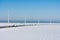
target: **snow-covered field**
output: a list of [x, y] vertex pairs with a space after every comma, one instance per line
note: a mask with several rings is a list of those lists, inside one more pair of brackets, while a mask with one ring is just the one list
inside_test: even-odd
[[[0, 29], [0, 40], [60, 40], [60, 24], [36, 24], [38, 25], [30, 26], [18, 27], [10, 28], [6, 28]], [[8, 25], [6, 24], [0, 24], [1, 25]]]

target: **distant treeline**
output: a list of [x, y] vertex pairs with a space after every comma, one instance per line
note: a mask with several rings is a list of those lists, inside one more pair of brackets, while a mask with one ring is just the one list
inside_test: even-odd
[[[60, 21], [10, 21], [10, 23], [26, 23], [24, 22], [29, 23], [60, 23]], [[0, 23], [7, 23], [9, 21], [0, 21]]]

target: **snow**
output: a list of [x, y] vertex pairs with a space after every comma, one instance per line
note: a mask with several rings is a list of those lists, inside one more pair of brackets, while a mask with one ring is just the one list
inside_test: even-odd
[[[28, 26], [20, 27], [8, 28], [4, 28], [0, 29], [0, 40], [60, 40], [60, 24], [36, 24], [38, 25]], [[6, 24], [2, 24], [3, 25], [8, 25]], [[1, 24], [0, 24], [0, 25], [1, 25]]]

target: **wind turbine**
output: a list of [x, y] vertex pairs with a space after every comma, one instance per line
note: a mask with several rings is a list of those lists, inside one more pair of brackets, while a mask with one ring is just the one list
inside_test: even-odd
[[39, 16], [38, 18], [38, 25], [39, 23]]
[[25, 25], [26, 23], [26, 16], [25, 18]]
[[9, 8], [8, 11], [8, 27], [10, 22], [9, 18], [10, 14], [9, 13]]
[[50, 24], [52, 24], [52, 20], [50, 16]]

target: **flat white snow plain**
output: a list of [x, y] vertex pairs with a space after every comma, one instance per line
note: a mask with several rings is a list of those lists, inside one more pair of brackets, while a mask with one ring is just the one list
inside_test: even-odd
[[4, 28], [0, 29], [0, 40], [60, 40], [60, 24], [59, 23], [57, 24], [39, 24], [32, 26], [28, 26], [20, 27], [8, 28]]

